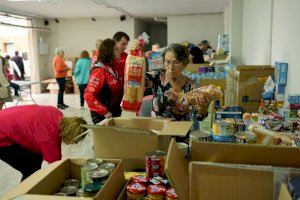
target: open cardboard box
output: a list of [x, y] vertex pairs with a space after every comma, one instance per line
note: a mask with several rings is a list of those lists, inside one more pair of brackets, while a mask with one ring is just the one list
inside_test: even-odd
[[185, 70], [192, 73], [198, 73], [199, 68], [202, 67], [209, 67], [212, 65], [209, 63], [203, 63], [199, 64], [188, 64]]
[[124, 173], [122, 164], [122, 160], [112, 159], [106, 159], [103, 161], [110, 162], [116, 164], [116, 168], [110, 176], [102, 189], [98, 192], [94, 198], [81, 197], [65, 197], [53, 196], [53, 194], [58, 192], [65, 180], [73, 178], [81, 180], [81, 166], [87, 162], [83, 159], [65, 159], [67, 160], [58, 161], [36, 172], [14, 188], [5, 195], [1, 200], [11, 199], [20, 196], [24, 195], [24, 199], [36, 199], [45, 200], [68, 199], [87, 199], [112, 200], [116, 199], [123, 188], [125, 181]]
[[[166, 161], [165, 168], [166, 175], [170, 180], [178, 195], [181, 200], [222, 199], [241, 199], [245, 200], [249, 199], [274, 199], [274, 178], [275, 172], [271, 166], [278, 167], [287, 167], [300, 168], [300, 149], [291, 147], [275, 146], [251, 145], [228, 144], [220, 143], [209, 143], [192, 141], [191, 157], [190, 162], [186, 160], [176, 144], [175, 140], [171, 141]], [[259, 165], [248, 168], [237, 168], [235, 164], [241, 164], [246, 166], [251, 165]], [[291, 168], [285, 168], [288, 170]]]
[[178, 136], [185, 137], [193, 123], [191, 122], [174, 122], [167, 119], [144, 118], [140, 118], [117, 118], [109, 119], [106, 126], [87, 125], [86, 127], [93, 130], [94, 134], [94, 147], [95, 157], [104, 158], [117, 158], [122, 159], [125, 170], [140, 169], [145, 169], [145, 153], [157, 150], [161, 150], [167, 152], [172, 136]]

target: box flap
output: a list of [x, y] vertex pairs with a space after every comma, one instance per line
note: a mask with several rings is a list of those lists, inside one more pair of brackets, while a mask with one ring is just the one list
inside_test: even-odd
[[247, 169], [247, 167], [243, 168], [236, 167], [230, 164], [220, 164], [197, 162], [190, 162], [191, 171], [190, 176], [191, 181], [190, 183], [191, 187], [190, 194], [191, 200], [206, 199], [240, 200], [241, 199], [246, 200], [250, 200], [254, 199], [258, 200], [273, 199], [273, 172], [270, 170], [260, 170], [260, 167], [256, 167]]
[[205, 161], [210, 162], [229, 163], [242, 164], [265, 165], [269, 165], [283, 167], [291, 167], [300, 168], [300, 148], [281, 146], [252, 145], [240, 144], [211, 143], [205, 142], [192, 141], [192, 161]]
[[189, 174], [188, 161], [185, 159], [183, 154], [178, 147], [174, 138], [172, 140], [170, 144], [167, 156], [165, 166], [165, 171], [168, 178], [171, 182], [172, 187], [175, 189], [179, 197], [179, 199], [185, 200], [189, 199]]
[[158, 135], [173, 136], [178, 136], [185, 137], [186, 135], [189, 131], [193, 123], [194, 122], [183, 121], [179, 121], [177, 122], [173, 122], [165, 123], [164, 127], [162, 131], [158, 131], [157, 133]]
[[57, 161], [48, 166], [37, 171], [29, 177], [15, 187], [13, 188], [2, 197], [1, 200], [11, 199], [26, 193], [28, 192], [44, 178], [52, 171], [62, 164], [62, 163], [66, 161], [67, 160], [60, 160], [62, 161]]
[[281, 186], [278, 200], [292, 200], [291, 194], [289, 192], [286, 184], [282, 183]]

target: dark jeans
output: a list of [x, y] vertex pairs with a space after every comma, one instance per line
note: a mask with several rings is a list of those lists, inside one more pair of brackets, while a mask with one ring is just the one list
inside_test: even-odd
[[57, 105], [62, 105], [64, 104], [63, 95], [64, 97], [65, 85], [66, 81], [65, 78], [56, 78], [56, 80], [59, 86], [58, 96]]
[[78, 87], [79, 85], [80, 95], [80, 104], [82, 108], [84, 105], [84, 92], [87, 86], [87, 84], [79, 84]]
[[[122, 112], [122, 110], [120, 106], [120, 103], [119, 102], [113, 105], [108, 107], [108, 111], [111, 112], [113, 117], [120, 117]], [[96, 124], [100, 122], [105, 119], [105, 116], [100, 115], [97, 113], [93, 111], [91, 111], [91, 117], [94, 124]]]
[[16, 144], [5, 147], [1, 147], [0, 150], [0, 159], [2, 160], [11, 166], [15, 169], [22, 173], [23, 177], [22, 176], [22, 181], [41, 168], [41, 166], [43, 159], [41, 154], [34, 153]]
[[19, 96], [19, 93], [18, 93], [20, 89], [20, 86], [17, 84], [10, 82], [10, 86], [14, 89], [15, 95], [15, 96]]

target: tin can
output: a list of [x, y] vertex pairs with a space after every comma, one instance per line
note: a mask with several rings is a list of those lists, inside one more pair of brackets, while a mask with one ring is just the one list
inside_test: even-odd
[[207, 131], [193, 131], [192, 133], [191, 131], [190, 138], [195, 140], [198, 141], [210, 142], [211, 140], [211, 133]]
[[249, 133], [245, 132], [241, 132], [236, 134], [235, 135], [235, 139], [236, 143], [243, 144], [252, 144], [256, 143], [256, 135], [254, 134]]
[[64, 186], [73, 186], [77, 188], [80, 186], [80, 181], [76, 179], [69, 179], [64, 182]]
[[103, 169], [109, 172], [109, 174], [111, 174], [115, 168], [116, 167], [114, 163], [103, 163], [99, 165], [98, 170], [102, 170]]
[[164, 177], [164, 173], [165, 157], [166, 156], [165, 152], [161, 151], [156, 151], [152, 152], [146, 153], [145, 161], [146, 165], [146, 174], [148, 178], [149, 178], [158, 177], [156, 176]]
[[103, 163], [103, 160], [98, 158], [91, 158], [87, 160], [87, 163], [91, 164], [95, 164], [99, 165]]
[[78, 188], [80, 189], [77, 189], [76, 193], [76, 197], [89, 197], [89, 195], [85, 192], [83, 188]]
[[88, 183], [90, 184], [86, 184], [84, 187], [84, 192], [88, 194], [86, 195], [89, 197], [94, 197], [97, 193], [103, 186], [103, 184], [93, 183]]
[[60, 189], [60, 193], [63, 193], [67, 196], [76, 196], [76, 194], [77, 188], [73, 186], [68, 186], [64, 187]]
[[92, 172], [90, 176], [91, 178], [93, 183], [97, 183], [96, 182], [98, 183], [105, 180], [108, 176], [109, 172], [106, 170], [102, 169], [100, 170], [99, 170]]
[[96, 171], [98, 167], [98, 165], [94, 163], [89, 163], [91, 164], [87, 164], [81, 167], [81, 186], [83, 187], [87, 184], [92, 182], [91, 177], [92, 172]]

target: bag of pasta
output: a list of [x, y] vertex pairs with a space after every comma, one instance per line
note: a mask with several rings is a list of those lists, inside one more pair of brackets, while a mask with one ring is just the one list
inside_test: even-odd
[[185, 98], [189, 105], [190, 104], [192, 106], [193, 110], [195, 110], [199, 116], [204, 116], [207, 114], [209, 105], [210, 105], [212, 101], [219, 99], [219, 100], [222, 99], [223, 95], [222, 91], [216, 86], [214, 85], [208, 85], [193, 90], [189, 92], [185, 93]]
[[122, 109], [126, 111], [137, 112], [140, 110], [141, 103], [143, 98], [145, 81], [146, 65], [145, 56], [143, 50], [142, 52], [142, 47], [148, 43], [149, 43], [149, 36], [145, 33], [144, 33], [138, 37], [138, 43], [135, 48], [131, 50], [129, 55], [127, 57], [125, 65], [124, 88], [124, 92], [123, 99], [121, 105]]

